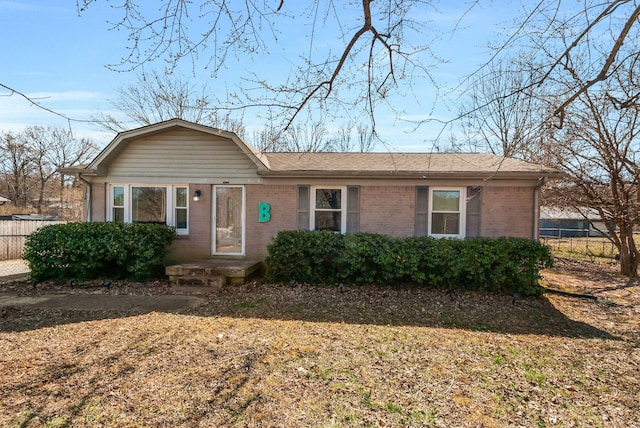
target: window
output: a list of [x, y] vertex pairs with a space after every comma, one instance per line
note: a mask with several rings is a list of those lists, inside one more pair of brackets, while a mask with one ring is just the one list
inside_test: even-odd
[[150, 223], [167, 224], [167, 192], [165, 187], [150, 187], [132, 186], [131, 198], [132, 212], [131, 221], [134, 223]]
[[124, 210], [125, 212], [124, 203], [125, 199], [123, 186], [113, 186], [113, 194], [111, 214], [111, 220], [117, 222], [124, 222]]
[[345, 193], [345, 188], [338, 187], [334, 188], [321, 188], [313, 188], [311, 204], [311, 225], [313, 230], [329, 230], [331, 231], [345, 233], [346, 229], [346, 205], [343, 196]]
[[188, 187], [171, 185], [166, 186], [154, 185], [110, 185], [111, 202], [107, 220], [114, 221], [136, 223], [153, 223], [170, 225], [176, 227], [177, 234], [188, 234]]
[[175, 226], [178, 231], [182, 231], [187, 232], [188, 218], [188, 187], [175, 187]]
[[464, 189], [432, 189], [430, 197], [430, 235], [444, 237], [464, 237]]

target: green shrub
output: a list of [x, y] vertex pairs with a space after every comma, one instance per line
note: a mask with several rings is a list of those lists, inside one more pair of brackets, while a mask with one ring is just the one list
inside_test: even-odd
[[448, 288], [528, 295], [538, 295], [543, 291], [538, 282], [540, 270], [552, 266], [553, 261], [549, 248], [533, 240], [517, 238], [495, 238], [437, 239], [429, 237], [391, 238], [381, 234], [359, 233], [343, 235], [325, 231], [285, 231], [279, 233], [269, 246], [267, 260], [267, 280], [280, 282], [293, 281], [312, 284], [338, 283], [390, 285], [409, 282], [432, 287]]
[[97, 222], [93, 223], [69, 223], [42, 227], [28, 237], [25, 247], [24, 259], [28, 262], [32, 278], [39, 281], [50, 279], [59, 280], [71, 278], [88, 279], [103, 277], [120, 278], [130, 278], [141, 281], [163, 273], [163, 262], [167, 247], [175, 236], [175, 229], [164, 225], [148, 224], [128, 224], [112, 222]]
[[327, 231], [316, 231], [312, 233], [308, 231], [280, 231], [268, 247], [268, 255], [264, 262], [267, 266], [266, 279], [274, 281], [294, 281], [302, 283], [318, 284], [339, 282], [338, 271], [339, 260], [341, 256], [343, 235]]
[[384, 283], [396, 280], [397, 276], [393, 269], [396, 263], [392, 249], [392, 239], [385, 235], [369, 233], [346, 234], [342, 242], [341, 256], [338, 260], [338, 276], [342, 282], [359, 284], [363, 284], [380, 282]]

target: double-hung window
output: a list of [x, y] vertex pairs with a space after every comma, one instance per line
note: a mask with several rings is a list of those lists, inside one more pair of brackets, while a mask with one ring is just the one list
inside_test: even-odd
[[342, 233], [346, 233], [346, 187], [313, 187], [311, 194], [311, 225], [313, 230], [328, 230]]
[[463, 238], [465, 227], [465, 189], [461, 188], [432, 188], [430, 194], [429, 235], [437, 237], [450, 237]]
[[111, 190], [112, 195], [111, 200], [111, 205], [110, 220], [118, 222], [125, 222], [125, 186], [113, 186]]
[[188, 187], [179, 186], [174, 187], [175, 195], [174, 202], [175, 200], [174, 214], [175, 222], [175, 226], [178, 231], [183, 231], [183, 233], [188, 233]]
[[123, 185], [115, 184], [110, 186], [110, 206], [107, 212], [107, 220], [131, 223], [147, 223], [166, 224], [176, 227], [177, 234], [188, 234], [188, 187], [180, 185], [161, 185], [131, 184]]

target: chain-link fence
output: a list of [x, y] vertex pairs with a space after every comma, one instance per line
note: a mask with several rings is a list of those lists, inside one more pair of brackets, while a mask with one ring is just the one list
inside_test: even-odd
[[22, 258], [24, 253], [24, 247], [27, 236], [39, 228], [47, 225], [54, 224], [67, 223], [62, 221], [7, 220], [0, 220], [0, 282], [5, 278], [15, 277], [17, 275], [23, 275], [29, 272], [27, 264]]
[[5, 278], [11, 278], [17, 275], [23, 275], [28, 273], [29, 271], [27, 264], [22, 258], [24, 251], [24, 247], [26, 239], [26, 235], [0, 235], [0, 283]]
[[599, 260], [609, 262], [615, 262], [619, 256], [617, 249], [613, 243], [608, 238], [600, 236], [576, 236], [563, 237], [545, 236], [541, 236], [540, 241], [549, 246], [553, 252], [554, 256], [559, 257], [594, 261]]
[[23, 276], [29, 274], [29, 269], [26, 261], [19, 259], [14, 260], [10, 260], [0, 261], [0, 283], [6, 279], [12, 279], [19, 276]]

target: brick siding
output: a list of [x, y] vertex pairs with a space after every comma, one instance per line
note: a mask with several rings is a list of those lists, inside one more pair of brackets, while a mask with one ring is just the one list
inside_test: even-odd
[[[297, 230], [297, 185], [246, 185], [245, 253], [247, 258], [261, 258], [265, 256], [267, 246], [280, 230]], [[414, 232], [415, 212], [415, 186], [360, 186], [360, 231], [386, 234], [395, 237], [412, 236]], [[481, 224], [481, 235], [489, 237], [508, 236], [531, 238], [533, 234], [534, 187], [484, 187], [482, 193]], [[202, 195], [199, 202], [189, 201], [189, 236], [178, 236], [170, 250], [169, 262], [210, 257], [212, 249], [212, 185], [192, 184], [189, 188], [189, 198], [198, 188]], [[92, 189], [92, 221], [105, 221], [105, 184], [93, 184]], [[259, 202], [269, 203], [271, 216], [269, 222], [259, 222]]]
[[382, 233], [394, 237], [410, 236], [414, 234], [415, 211], [415, 186], [361, 186], [360, 191], [360, 232]]
[[529, 238], [533, 238], [534, 208], [534, 187], [484, 187], [482, 193], [481, 228], [481, 235], [487, 237], [498, 237], [503, 236]]
[[[292, 230], [297, 229], [297, 185], [246, 185], [247, 194], [246, 221], [246, 257], [266, 257], [266, 247], [280, 230]], [[258, 222], [258, 206], [260, 202], [269, 203], [271, 217], [268, 222]]]

